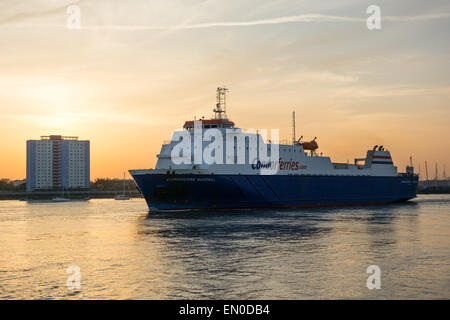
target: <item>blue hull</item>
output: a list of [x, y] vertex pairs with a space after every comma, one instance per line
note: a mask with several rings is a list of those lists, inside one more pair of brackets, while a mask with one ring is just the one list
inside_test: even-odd
[[413, 176], [378, 177], [368, 176], [331, 176], [257, 175], [208, 175], [178, 174], [174, 175], [160, 174], [147, 174], [133, 176], [150, 209], [166, 210], [211, 209], [262, 208], [285, 208], [308, 207], [369, 205], [393, 203], [406, 201], [416, 196], [418, 177]]

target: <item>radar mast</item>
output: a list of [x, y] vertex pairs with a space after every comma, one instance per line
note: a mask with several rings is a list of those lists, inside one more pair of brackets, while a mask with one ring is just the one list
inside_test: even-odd
[[213, 110], [215, 114], [213, 119], [227, 119], [226, 110], [226, 94], [228, 91], [228, 89], [223, 87], [219, 87], [217, 88], [216, 101], [216, 108]]

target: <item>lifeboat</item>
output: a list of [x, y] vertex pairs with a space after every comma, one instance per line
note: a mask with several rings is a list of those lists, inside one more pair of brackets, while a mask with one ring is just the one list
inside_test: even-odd
[[314, 150], [318, 149], [318, 145], [316, 141], [315, 140], [315, 139], [309, 142], [302, 142], [301, 144], [304, 150]]

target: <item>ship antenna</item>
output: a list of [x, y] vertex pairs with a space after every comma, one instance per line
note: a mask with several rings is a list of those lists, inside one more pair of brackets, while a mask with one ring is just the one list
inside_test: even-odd
[[296, 124], [295, 113], [295, 109], [292, 114], [292, 121], [293, 129], [292, 127], [293, 131], [293, 144], [297, 143], [296, 142]]
[[425, 161], [426, 176], [426, 180], [428, 181], [428, 170], [427, 161]]
[[217, 88], [216, 101], [216, 108], [213, 110], [215, 114], [215, 119], [227, 119], [226, 110], [226, 94], [228, 91], [228, 89], [224, 87], [219, 87]]

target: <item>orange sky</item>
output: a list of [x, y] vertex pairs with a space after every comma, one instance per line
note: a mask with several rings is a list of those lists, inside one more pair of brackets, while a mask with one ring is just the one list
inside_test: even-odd
[[[172, 131], [182, 126], [185, 120], [211, 115], [217, 86], [225, 85], [230, 89], [228, 115], [239, 127], [261, 129], [280, 128], [282, 139], [291, 139], [291, 111], [297, 111], [297, 136], [303, 135], [307, 139], [317, 136], [321, 152], [341, 162], [365, 155], [366, 149], [382, 144], [391, 150], [394, 161], [403, 172], [411, 154], [416, 164], [428, 160], [430, 175], [434, 177], [434, 163], [438, 161], [440, 173], [445, 163], [450, 174], [450, 42], [448, 37], [450, 5], [445, 0], [430, 4], [414, 2], [405, 13], [401, 3], [380, 2], [384, 15], [413, 17], [407, 23], [394, 20], [384, 22], [382, 30], [368, 31], [364, 22], [328, 21], [284, 23], [279, 17], [313, 13], [334, 16], [366, 18], [366, 4], [355, 1], [337, 1], [327, 6], [316, 1], [288, 2], [255, 1], [218, 3], [194, 1], [188, 6], [181, 1], [131, 1], [122, 3], [40, 0], [23, 8], [8, 0], [0, 4], [0, 177], [15, 179], [25, 178], [25, 140], [51, 134], [74, 135], [91, 141], [91, 179], [102, 177], [121, 177], [125, 170], [153, 167], [162, 141], [170, 139]], [[82, 30], [69, 30], [63, 27], [67, 16], [64, 8], [72, 2], [81, 7]], [[250, 26], [216, 26], [216, 22], [239, 21], [264, 21]], [[123, 27], [136, 25], [149, 27], [143, 30]], [[426, 19], [416, 17], [428, 14]]]

